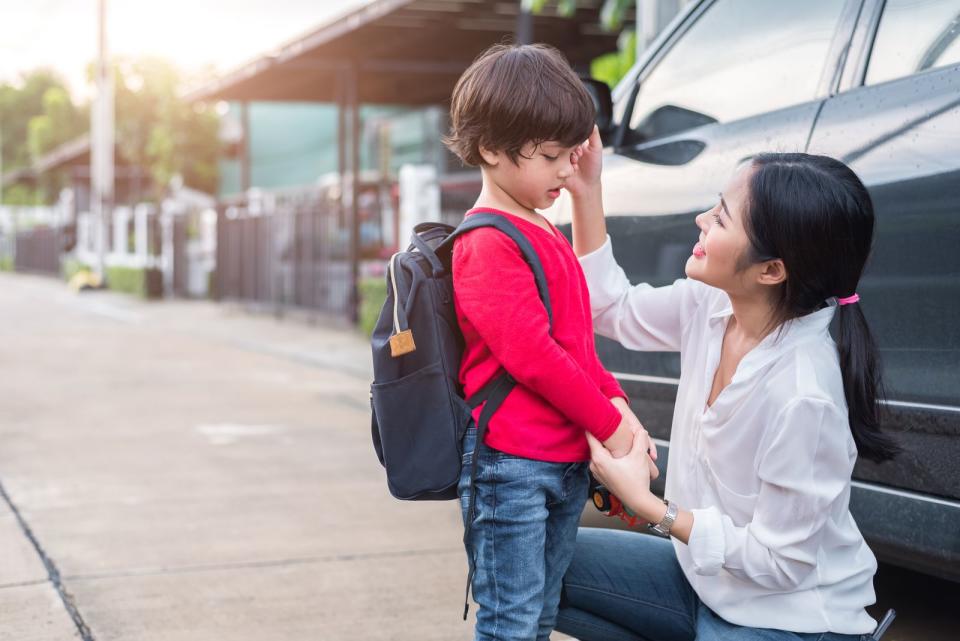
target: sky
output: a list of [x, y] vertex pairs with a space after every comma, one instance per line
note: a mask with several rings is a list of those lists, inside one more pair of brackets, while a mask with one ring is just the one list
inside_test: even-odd
[[[146, 55], [166, 57], [189, 73], [211, 65], [221, 72], [226, 72], [313, 29], [332, 18], [364, 4], [370, 0], [107, 0], [108, 47], [113, 54], [132, 56]], [[93, 90], [86, 85], [85, 70], [96, 54], [98, 0], [0, 0], [0, 82], [15, 82], [21, 73], [39, 67], [53, 68], [64, 77], [75, 99], [86, 100]]]

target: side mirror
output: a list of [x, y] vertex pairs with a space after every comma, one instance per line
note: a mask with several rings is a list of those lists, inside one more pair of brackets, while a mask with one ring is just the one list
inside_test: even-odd
[[677, 166], [687, 164], [697, 157], [706, 148], [706, 143], [698, 140], [676, 140], [659, 144], [655, 142], [645, 145], [640, 145], [633, 147], [628, 146], [619, 150], [620, 153], [630, 158], [654, 165], [669, 166]]
[[604, 82], [588, 78], [581, 78], [585, 88], [593, 100], [596, 110], [596, 122], [604, 146], [611, 145], [617, 129], [613, 122], [613, 115], [612, 94], [609, 86]]
[[672, 105], [664, 105], [652, 112], [634, 129], [639, 141], [646, 141], [673, 135], [701, 127], [717, 123], [716, 119], [708, 115], [684, 108]]

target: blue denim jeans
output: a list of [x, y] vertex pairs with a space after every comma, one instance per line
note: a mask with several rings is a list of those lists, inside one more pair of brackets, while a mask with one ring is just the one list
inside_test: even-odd
[[[476, 567], [472, 585], [473, 597], [477, 607], [475, 641], [548, 641], [556, 622], [562, 578], [572, 558], [580, 516], [588, 497], [588, 463], [554, 463], [528, 459], [497, 451], [484, 444], [479, 450], [475, 488], [477, 497], [472, 528], [466, 547], [467, 555], [475, 560]], [[470, 496], [469, 487], [471, 468], [477, 437], [477, 427], [470, 427], [464, 438], [463, 466], [459, 486], [462, 515], [466, 524]]]
[[574, 557], [564, 578], [563, 595], [556, 629], [582, 641], [765, 641], [859, 641], [870, 636], [829, 633], [799, 633], [770, 629], [747, 628], [727, 622], [701, 603], [678, 563], [671, 542], [665, 539], [636, 532], [581, 528], [578, 533]]

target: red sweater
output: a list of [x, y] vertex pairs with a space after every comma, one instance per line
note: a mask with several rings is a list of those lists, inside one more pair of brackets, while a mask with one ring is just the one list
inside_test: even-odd
[[[455, 240], [453, 252], [454, 305], [466, 345], [459, 378], [468, 399], [504, 368], [519, 383], [490, 421], [485, 442], [494, 449], [531, 459], [556, 462], [577, 462], [590, 460], [584, 429], [603, 442], [612, 435], [622, 417], [609, 400], [616, 396], [627, 398], [617, 381], [603, 367], [596, 354], [587, 285], [581, 268], [567, 239], [551, 224], [552, 233], [524, 219], [505, 212], [493, 210], [511, 220], [530, 241], [544, 268], [553, 312], [553, 329], [537, 291], [533, 274], [514, 241], [497, 229], [483, 228], [469, 232]], [[473, 419], [478, 420], [481, 408], [476, 408]], [[482, 210], [473, 208], [466, 216]]]

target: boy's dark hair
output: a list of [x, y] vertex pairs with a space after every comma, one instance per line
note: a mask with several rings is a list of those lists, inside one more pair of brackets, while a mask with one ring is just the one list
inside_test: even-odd
[[560, 51], [548, 45], [540, 44], [525, 45], [499, 44], [489, 48], [477, 58], [459, 79], [452, 95], [450, 114], [451, 128], [443, 143], [468, 166], [484, 165], [480, 152], [481, 146], [488, 150], [504, 152], [516, 164], [522, 147], [531, 141], [537, 145], [547, 141], [555, 141], [565, 146], [573, 147], [589, 138], [595, 119], [595, 104]]

